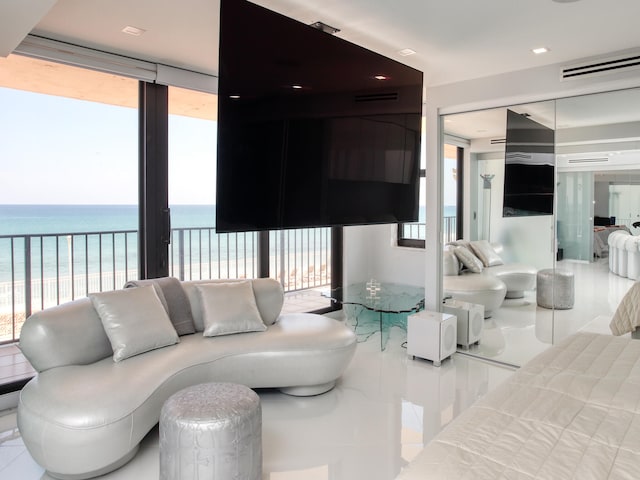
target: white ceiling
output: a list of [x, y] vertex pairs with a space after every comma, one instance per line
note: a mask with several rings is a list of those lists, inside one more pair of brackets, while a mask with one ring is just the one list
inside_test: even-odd
[[[640, 38], [637, 25], [640, 14], [640, 0], [557, 0], [255, 0], [259, 4], [307, 24], [322, 21], [340, 29], [338, 36], [422, 70], [428, 87], [551, 64], [570, 64], [579, 59], [640, 48]], [[31, 33], [62, 41], [213, 75], [217, 74], [219, 0], [23, 0], [19, 2], [0, 3], [0, 32], [12, 31], [14, 41], [32, 25]], [[633, 121], [640, 108], [630, 108], [629, 100], [622, 98], [607, 107], [598, 106], [595, 95], [590, 105], [580, 102], [565, 107], [565, 118], [546, 107], [530, 106], [528, 112], [541, 121], [562, 128], [581, 126], [595, 122], [586, 112], [594, 112], [599, 121]], [[450, 118], [458, 123], [447, 122], [447, 130], [468, 138], [495, 137], [504, 136], [504, 109]], [[132, 36], [120, 32], [125, 26], [133, 26], [146, 30], [142, 36]], [[551, 51], [542, 55], [533, 55], [531, 48], [546, 46]], [[416, 50], [416, 55], [402, 57], [397, 52], [405, 48]], [[6, 42], [0, 34], [0, 56]]]
[[[340, 29], [339, 36], [424, 71], [426, 86], [432, 86], [549, 64], [569, 62], [577, 59], [640, 47], [637, 22], [640, 17], [640, 0], [583, 0], [566, 3], [548, 0], [257, 0], [259, 4], [306, 23], [321, 21]], [[210, 74], [217, 74], [218, 0], [58, 0], [33, 28], [33, 33], [60, 40]], [[134, 37], [120, 32], [127, 24], [144, 29], [144, 36]], [[551, 52], [536, 56], [530, 49], [545, 45]], [[397, 52], [406, 47], [418, 52], [413, 56], [401, 57]], [[0, 30], [12, 22], [7, 18], [0, 17]], [[40, 2], [30, 0], [34, 7]]]
[[[559, 131], [584, 127], [603, 126], [636, 122], [640, 122], [640, 89], [630, 89], [626, 90], [564, 98], [555, 101], [546, 101], [508, 107], [518, 113], [527, 114], [534, 120]], [[444, 118], [444, 128], [447, 133], [467, 139], [495, 138], [503, 138], [505, 134], [506, 122], [506, 107], [447, 115]], [[640, 131], [633, 137], [640, 137]]]

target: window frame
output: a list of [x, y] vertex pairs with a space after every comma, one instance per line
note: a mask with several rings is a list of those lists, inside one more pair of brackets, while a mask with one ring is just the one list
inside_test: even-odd
[[[396, 242], [397, 246], [401, 247], [416, 248], [425, 248], [425, 239], [414, 238], [410, 237], [404, 235], [404, 230], [406, 225], [411, 225], [405, 222], [403, 223], [397, 223], [397, 235]], [[426, 169], [421, 167], [419, 175], [420, 178], [425, 178], [426, 182]]]

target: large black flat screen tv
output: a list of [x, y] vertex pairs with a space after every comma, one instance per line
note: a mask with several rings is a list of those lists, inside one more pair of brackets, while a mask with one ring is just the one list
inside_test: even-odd
[[504, 192], [503, 217], [553, 215], [555, 176], [555, 134], [554, 130], [511, 110], [507, 110], [506, 146], [505, 159]]
[[220, 18], [216, 230], [224, 232], [417, 221], [418, 215], [418, 190], [423, 76], [421, 72], [317, 29], [243, 0], [222, 0]]

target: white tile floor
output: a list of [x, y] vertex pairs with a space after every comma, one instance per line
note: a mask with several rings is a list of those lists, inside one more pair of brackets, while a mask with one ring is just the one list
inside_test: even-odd
[[505, 300], [501, 308], [495, 311], [490, 319], [485, 320], [483, 336], [479, 345], [471, 347], [468, 351], [472, 354], [515, 365], [521, 365], [554, 343], [581, 329], [595, 330], [601, 333], [609, 333], [608, 324], [623, 296], [633, 284], [633, 280], [618, 276], [608, 271], [608, 259], [604, 258], [589, 264], [566, 260], [557, 263], [557, 267], [574, 272], [575, 300], [573, 309], [563, 310], [550, 310], [537, 306], [535, 291], [526, 292], [524, 299]]
[[[434, 436], [459, 413], [511, 375], [512, 370], [456, 354], [439, 368], [424, 360], [410, 360], [401, 346], [406, 336], [400, 329], [393, 329], [385, 352], [379, 352], [380, 339], [378, 333], [359, 345], [354, 359], [336, 388], [322, 396], [303, 398], [290, 397], [275, 391], [260, 391], [263, 412], [264, 480], [391, 480], [421, 449]], [[610, 274], [605, 260], [594, 264], [563, 262], [559, 265], [576, 273], [576, 301], [573, 309], [553, 312], [536, 306], [535, 292], [529, 292], [524, 299], [510, 300], [488, 320], [482, 342], [471, 351], [504, 362], [520, 364], [550, 345], [552, 332], [556, 340], [582, 328], [608, 333], [608, 322], [619, 302], [633, 282]], [[23, 444], [16, 426], [15, 412], [9, 411], [0, 416], [0, 480], [43, 480], [49, 478], [31, 458]], [[158, 441], [155, 429], [145, 439], [138, 455], [126, 466], [102, 478], [106, 480], [158, 480]], [[555, 316], [555, 328], [551, 329], [551, 316]]]
[[[337, 387], [323, 396], [301, 398], [288, 396], [276, 391], [260, 391], [263, 414], [263, 428], [264, 480], [392, 480], [400, 470], [427, 442], [459, 413], [511, 375], [511, 370], [459, 356], [444, 362], [439, 369], [425, 360], [410, 360], [401, 346], [404, 339], [402, 331], [394, 331], [385, 352], [379, 352], [380, 339], [375, 334], [367, 342], [358, 344], [356, 355]], [[0, 480], [32, 480], [49, 478], [31, 458], [23, 445], [16, 425], [15, 412], [6, 412], [0, 419]], [[155, 429], [145, 439], [138, 455], [126, 466], [102, 478], [106, 480], [158, 480], [158, 437]]]

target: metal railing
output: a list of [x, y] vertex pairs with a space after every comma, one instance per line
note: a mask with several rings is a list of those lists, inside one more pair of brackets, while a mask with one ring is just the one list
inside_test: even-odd
[[[426, 240], [426, 223], [414, 222], [412, 223], [406, 223], [402, 224], [402, 237], [406, 239], [421, 240]], [[443, 218], [443, 241], [445, 244], [457, 240], [457, 233], [456, 216], [447, 216]]]
[[[90, 293], [122, 288], [127, 281], [138, 279], [138, 236], [135, 230], [0, 236], [0, 343], [16, 342], [25, 319], [34, 312], [85, 296]], [[255, 278], [258, 274], [258, 235], [254, 232], [225, 234], [217, 234], [214, 228], [172, 228], [169, 255], [169, 274], [183, 280], [239, 278]], [[329, 228], [318, 228], [271, 232], [269, 236], [269, 261], [271, 276], [281, 283], [285, 292], [329, 285], [331, 281], [330, 263], [331, 249], [331, 237]]]

